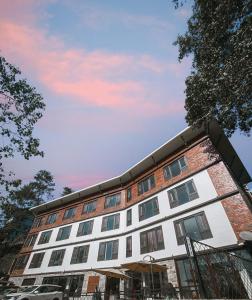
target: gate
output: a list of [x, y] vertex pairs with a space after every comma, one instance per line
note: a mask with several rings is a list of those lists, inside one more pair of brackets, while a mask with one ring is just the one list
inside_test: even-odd
[[187, 253], [190, 259], [195, 278], [198, 284], [198, 291], [200, 298], [206, 298], [211, 299], [215, 298], [244, 299], [252, 299], [252, 261], [244, 258], [233, 253], [220, 249], [215, 248], [208, 245], [192, 239], [190, 237], [186, 237], [185, 242]]

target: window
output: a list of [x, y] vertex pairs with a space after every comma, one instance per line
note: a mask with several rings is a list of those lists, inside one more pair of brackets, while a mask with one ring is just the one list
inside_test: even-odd
[[121, 198], [121, 193], [119, 193], [109, 196], [106, 197], [105, 200], [104, 208], [107, 208], [114, 207], [120, 204]]
[[30, 286], [34, 285], [35, 281], [36, 278], [26, 278], [24, 279], [23, 280], [21, 286]]
[[71, 226], [67, 226], [59, 229], [57, 236], [56, 241], [68, 239], [70, 235], [71, 229], [72, 226], [70, 225]]
[[39, 218], [35, 218], [35, 219], [32, 226], [33, 228], [40, 227], [42, 224], [42, 217], [37, 217]]
[[84, 204], [82, 213], [90, 213], [95, 211], [96, 209], [97, 204], [97, 200]]
[[155, 187], [155, 180], [154, 175], [151, 175], [151, 176], [138, 183], [138, 195], [140, 195], [146, 192]]
[[77, 235], [77, 236], [81, 236], [91, 234], [92, 232], [93, 226], [93, 222], [95, 221], [91, 220], [89, 221], [83, 222], [79, 224]]
[[57, 214], [56, 213], [52, 213], [54, 214], [49, 215], [47, 219], [45, 224], [51, 224], [55, 223], [57, 218]]
[[131, 257], [132, 255], [132, 236], [130, 236], [126, 238], [126, 257]]
[[128, 226], [132, 225], [132, 209], [128, 209], [130, 210], [127, 210], [127, 216], [126, 225]]
[[89, 245], [85, 245], [85, 246], [74, 247], [72, 256], [71, 260], [71, 264], [84, 263], [86, 263], [88, 258], [89, 249]]
[[147, 231], [145, 231], [140, 233], [140, 240], [141, 254], [160, 250], [164, 249], [164, 243], [163, 239], [162, 226], [160, 226]]
[[31, 262], [29, 266], [29, 268], [39, 268], [41, 265], [45, 252], [41, 252], [39, 253], [35, 253], [32, 258]]
[[109, 216], [103, 217], [102, 222], [102, 226], [101, 231], [106, 231], [110, 230], [117, 229], [119, 228], [120, 220], [120, 214], [114, 214]]
[[132, 189], [130, 186], [127, 190], [127, 201], [130, 201], [132, 198]]
[[198, 240], [202, 240], [207, 239], [212, 237], [212, 233], [211, 232], [204, 212], [200, 213], [174, 222], [174, 223], [178, 246], [184, 244], [184, 240], [186, 235], [190, 236], [193, 239]]
[[118, 248], [119, 240], [112, 240], [114, 241], [102, 242], [99, 244], [98, 261], [109, 260], [117, 259], [118, 257]]
[[62, 265], [63, 260], [65, 252], [65, 249], [59, 249], [61, 250], [56, 250], [52, 251], [51, 257], [49, 262], [48, 266], [58, 266]]
[[29, 235], [26, 240], [24, 244], [24, 247], [30, 247], [34, 245], [37, 238], [37, 234], [31, 234], [33, 235]]
[[40, 238], [38, 242], [38, 244], [44, 244], [49, 242], [52, 232], [52, 230], [49, 231], [43, 232], [42, 231]]
[[44, 277], [42, 281], [42, 284], [48, 284], [57, 285], [63, 288], [64, 289], [66, 288], [67, 284], [67, 280], [70, 276], [71, 279], [71, 276], [67, 275], [69, 276], [56, 276], [48, 277]]
[[166, 166], [165, 166], [163, 170], [165, 179], [167, 179], [167, 180], [179, 175], [180, 174], [187, 168], [187, 164], [185, 158], [186, 157], [181, 157], [172, 163]]
[[139, 221], [141, 221], [145, 219], [149, 218], [155, 215], [159, 214], [158, 198], [156, 197], [155, 197], [139, 205]]
[[25, 268], [29, 258], [29, 255], [21, 255], [23, 256], [19, 256], [16, 260], [15, 264], [14, 269], [23, 269]]
[[76, 208], [75, 207], [71, 207], [73, 208], [70, 208], [65, 211], [63, 219], [66, 219], [73, 218], [75, 215]]
[[199, 196], [198, 194], [194, 183], [193, 180], [191, 180], [174, 188], [168, 191], [168, 195], [170, 204], [170, 207], [173, 208], [191, 201], [195, 199], [199, 198]]

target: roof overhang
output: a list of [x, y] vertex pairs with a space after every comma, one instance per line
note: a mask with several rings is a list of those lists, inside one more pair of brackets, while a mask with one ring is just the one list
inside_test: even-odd
[[171, 139], [155, 150], [139, 162], [122, 174], [118, 176], [91, 186], [85, 188], [65, 196], [53, 200], [34, 207], [30, 209], [35, 214], [49, 210], [72, 202], [77, 199], [91, 196], [128, 183], [163, 160], [168, 156], [192, 141], [197, 139], [198, 136], [208, 135], [223, 158], [226, 162], [236, 178], [242, 184], [246, 184], [251, 181], [251, 179], [247, 171], [225, 134], [216, 121], [212, 121], [200, 127], [188, 127]]

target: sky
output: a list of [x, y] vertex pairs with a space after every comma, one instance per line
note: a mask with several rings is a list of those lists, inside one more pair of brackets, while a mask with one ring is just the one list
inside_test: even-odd
[[[129, 168], [186, 127], [184, 103], [185, 78], [190, 74], [191, 58], [178, 62], [178, 49], [173, 44], [178, 34], [183, 34], [186, 29], [186, 22], [191, 13], [190, 1], [183, 7], [175, 10], [172, 1], [162, 0], [105, 0], [0, 0], [0, 54], [13, 64], [20, 68], [24, 77], [42, 94], [46, 105], [46, 109], [42, 118], [35, 126], [34, 135], [40, 139], [40, 149], [46, 153], [44, 158], [35, 157], [28, 161], [18, 156], [5, 162], [7, 169], [15, 171], [16, 177], [28, 183], [39, 170], [45, 169], [51, 172], [54, 177], [56, 185], [54, 197], [58, 197], [65, 186], [78, 190], [120, 174]], [[252, 173], [252, 151], [252, 139], [237, 132], [230, 140], [251, 175]]]

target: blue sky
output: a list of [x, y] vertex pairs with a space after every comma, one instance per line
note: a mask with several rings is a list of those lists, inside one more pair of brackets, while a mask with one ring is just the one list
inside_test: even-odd
[[[186, 127], [184, 104], [185, 77], [190, 73], [190, 57], [180, 64], [177, 59], [178, 51], [172, 44], [178, 34], [186, 31], [186, 21], [190, 13], [190, 1], [182, 8], [175, 10], [171, 1], [159, 0], [93, 1], [69, 0], [17, 0], [9, 1], [1, 0], [0, 5], [0, 45], [1, 55], [5, 56], [10, 62], [20, 67], [24, 75], [42, 94], [47, 106], [43, 117], [36, 126], [34, 134], [41, 139], [41, 148], [46, 153], [44, 158], [34, 158], [28, 161], [18, 157], [7, 162], [7, 168], [14, 170], [18, 178], [29, 181], [38, 170], [47, 169], [54, 175], [56, 186], [55, 198], [66, 185], [76, 190], [120, 174], [181, 130]], [[252, 174], [251, 155], [247, 149], [252, 149], [252, 139], [236, 133], [231, 141], [248, 170]]]

